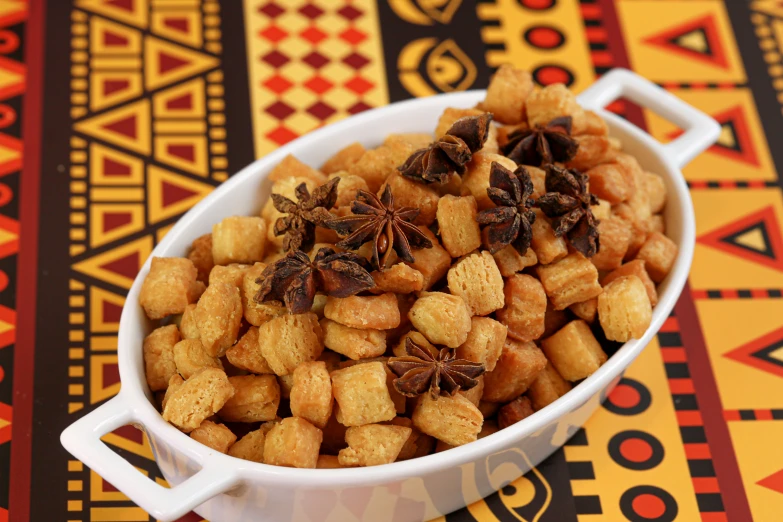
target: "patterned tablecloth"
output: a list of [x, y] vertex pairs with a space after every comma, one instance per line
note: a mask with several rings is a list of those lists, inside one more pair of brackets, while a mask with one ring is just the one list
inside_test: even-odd
[[[485, 86], [495, 66], [508, 61], [531, 70], [539, 83], [565, 82], [580, 91], [613, 66], [630, 67], [716, 118], [723, 128], [719, 142], [685, 169], [697, 215], [697, 246], [689, 285], [665, 326], [586, 427], [537, 469], [483, 501], [444, 518], [448, 521], [779, 521], [783, 519], [783, 201], [776, 165], [783, 165], [783, 60], [783, 2], [769, 0], [223, 0], [0, 0], [0, 521], [142, 521], [149, 515], [59, 447], [60, 430], [119, 391], [116, 350], [118, 321], [126, 293], [141, 263], [181, 214], [244, 165], [304, 133], [363, 110], [414, 96]], [[141, 433], [128, 426], [104, 439], [149, 477], [163, 482]], [[665, 142], [677, 135], [678, 128], [622, 101], [612, 108]]]

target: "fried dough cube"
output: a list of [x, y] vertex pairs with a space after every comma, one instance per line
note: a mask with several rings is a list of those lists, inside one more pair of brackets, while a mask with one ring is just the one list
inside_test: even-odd
[[490, 402], [481, 400], [478, 407], [484, 417], [485, 421], [491, 417], [495, 416], [499, 409], [502, 405], [499, 403]]
[[533, 277], [525, 274], [517, 274], [507, 279], [504, 290], [505, 296], [505, 307], [496, 314], [499, 321], [508, 327], [508, 335], [520, 341], [531, 341], [537, 339], [545, 332], [545, 316], [547, 305], [547, 296], [541, 283]]
[[480, 251], [464, 257], [449, 269], [447, 276], [448, 285], [451, 293], [462, 297], [473, 315], [484, 316], [502, 308], [505, 302], [504, 291], [504, 281], [492, 255], [486, 251]]
[[457, 358], [484, 364], [486, 371], [493, 371], [500, 356], [509, 331], [505, 325], [489, 317], [473, 317], [471, 319], [471, 328], [465, 342], [457, 348], [456, 353]]
[[534, 413], [534, 411], [529, 398], [524, 396], [520, 396], [500, 408], [498, 412], [498, 428], [503, 429], [528, 417]]
[[585, 172], [596, 166], [610, 161], [615, 158], [620, 151], [616, 143], [610, 137], [604, 136], [582, 135], [573, 137], [578, 144], [578, 148], [576, 154], [572, 160], [567, 163], [567, 166]]
[[617, 204], [629, 199], [635, 190], [633, 182], [633, 177], [629, 178], [627, 171], [620, 165], [615, 162], [611, 162], [597, 165], [585, 172], [589, 178], [589, 186], [590, 192], [602, 199], [607, 201], [611, 204]]
[[594, 112], [593, 111], [585, 110], [582, 117], [575, 120], [572, 126], [572, 135], [576, 136], [586, 134], [600, 136], [606, 136], [608, 133], [608, 127], [604, 119]]
[[571, 116], [574, 120], [578, 120], [583, 117], [583, 109], [579, 106], [573, 93], [563, 83], [557, 83], [548, 85], [538, 91], [534, 91], [527, 97], [526, 104], [527, 119], [530, 127], [540, 126], [544, 126], [554, 119], [563, 116]]
[[452, 446], [458, 446], [475, 441], [484, 421], [482, 414], [474, 404], [464, 397], [458, 394], [451, 396], [441, 396], [433, 399], [429, 393], [425, 393], [419, 399], [412, 416], [413, 425], [420, 431]]
[[197, 279], [202, 282], [207, 282], [214, 263], [212, 256], [212, 234], [205, 234], [193, 241], [187, 256], [193, 263], [197, 270], [198, 274]]
[[321, 361], [301, 363], [293, 372], [293, 386], [290, 393], [290, 405], [292, 414], [308, 421], [316, 427], [323, 429], [331, 416], [333, 407], [333, 399], [331, 379], [325, 363]]
[[337, 456], [331, 455], [321, 454], [318, 458], [316, 465], [316, 469], [338, 469], [346, 467], [340, 464]]
[[241, 289], [245, 274], [252, 267], [249, 265], [236, 263], [232, 263], [228, 265], [215, 265], [209, 275], [208, 285], [217, 282], [221, 282], [234, 285]]
[[212, 233], [213, 248], [212, 253], [215, 264], [222, 265], [233, 263], [252, 263], [264, 260], [264, 254], [266, 230], [266, 224], [263, 218], [251, 216], [234, 216], [223, 219], [220, 223], [213, 226]]
[[[437, 125], [435, 132], [435, 137], [439, 138], [445, 134], [453, 126], [456, 121], [465, 117], [476, 116], [480, 116], [487, 111], [476, 109], [446, 108], [439, 119]], [[487, 138], [481, 150], [484, 152], [498, 153], [499, 150], [497, 138], [497, 127], [490, 126]]]
[[366, 181], [362, 178], [358, 176], [349, 174], [345, 171], [340, 171], [329, 175], [329, 180], [336, 178], [340, 178], [337, 188], [338, 196], [334, 207], [350, 207], [351, 203], [355, 200], [359, 190], [369, 191]]
[[370, 424], [361, 426], [349, 427], [346, 433], [346, 441], [349, 446], [338, 453], [338, 462], [343, 466], [372, 466], [391, 463], [396, 460], [405, 443], [412, 432], [411, 428], [391, 425]]
[[286, 400], [290, 400], [290, 394], [293, 387], [293, 374], [289, 374], [284, 376], [276, 376], [276, 379], [280, 388], [281, 397]]
[[295, 314], [281, 315], [259, 326], [259, 344], [262, 355], [276, 375], [281, 376], [290, 375], [300, 363], [317, 359], [323, 351], [323, 333], [316, 314], [308, 312], [304, 314]]
[[471, 313], [469, 308], [462, 297], [441, 292], [422, 292], [419, 299], [415, 302], [408, 315], [412, 325], [432, 343], [455, 348], [465, 342], [471, 327]]
[[376, 362], [380, 362], [384, 365], [384, 369], [386, 373], [386, 383], [388, 391], [395, 408], [396, 414], [404, 414], [405, 412], [407, 399], [395, 389], [393, 383], [397, 376], [387, 367], [388, 357], [374, 357], [376, 358], [365, 359], [357, 361], [353, 360], [342, 361], [338, 364], [339, 369], [342, 369], [365, 363]]
[[212, 356], [221, 356], [236, 342], [243, 315], [241, 298], [238, 287], [224, 283], [218, 282], [208, 286], [202, 297], [198, 302], [195, 314], [200, 334], [200, 339], [208, 354]]
[[255, 299], [261, 284], [256, 282], [261, 276], [266, 267], [264, 263], [256, 263], [245, 271], [241, 285], [241, 295], [244, 319], [253, 326], [258, 326], [273, 318], [287, 313], [287, 310], [283, 304], [278, 302], [271, 302], [259, 303]]
[[172, 393], [164, 399], [165, 403], [162, 415], [164, 419], [174, 425], [182, 431], [188, 433], [200, 426], [202, 422], [219, 411], [225, 403], [234, 393], [234, 389], [224, 371], [216, 368], [207, 367], [199, 370], [183, 383], [178, 385]]
[[429, 229], [423, 228], [422, 231], [432, 243], [433, 247], [426, 249], [420, 249], [413, 252], [415, 260], [413, 263], [406, 262], [407, 265], [419, 271], [423, 277], [423, 290], [428, 290], [443, 277], [446, 275], [451, 265], [451, 256], [441, 245], [433, 233]]
[[529, 72], [516, 68], [509, 64], [503, 64], [497, 70], [490, 80], [485, 100], [481, 104], [481, 109], [492, 113], [495, 121], [507, 124], [516, 124], [525, 120], [525, 104], [534, 87], [534, 83]]
[[491, 152], [481, 151], [474, 154], [467, 166], [467, 171], [462, 177], [461, 193], [463, 196], [471, 195], [475, 198], [479, 211], [496, 206], [487, 195], [487, 190], [490, 186], [490, 176], [491, 164], [495, 162], [512, 171], [516, 170], [516, 166], [515, 162], [501, 155]]
[[460, 257], [473, 251], [481, 246], [481, 233], [476, 219], [477, 209], [475, 198], [471, 196], [458, 197], [449, 195], [445, 195], [438, 201], [437, 212], [438, 227], [443, 245], [452, 257]]
[[347, 171], [351, 166], [357, 162], [366, 151], [365, 147], [357, 141], [339, 150], [329, 158], [321, 167], [320, 171], [328, 176], [339, 171]]
[[532, 225], [532, 232], [531, 247], [536, 255], [539, 262], [543, 265], [547, 265], [564, 258], [568, 253], [567, 243], [563, 237], [557, 237], [549, 219], [539, 208], [533, 209], [537, 217]]
[[391, 133], [384, 139], [384, 144], [393, 144], [396, 142], [401, 141], [411, 145], [416, 150], [426, 148], [433, 140], [433, 135], [429, 133]]
[[153, 330], [143, 341], [143, 355], [145, 367], [146, 380], [151, 391], [166, 390], [169, 384], [169, 380], [177, 373], [177, 369], [174, 354], [174, 346], [181, 340], [180, 333], [175, 325], [168, 325]]
[[410, 459], [415, 457], [419, 447], [419, 439], [431, 437], [424, 435], [416, 429], [413, 426], [411, 419], [407, 417], [402, 417], [398, 416], [391, 420], [388, 424], [398, 427], [401, 427], [412, 430], [404, 443], [395, 461], [401, 461]]
[[345, 434], [348, 428], [337, 420], [337, 413], [339, 410], [339, 405], [334, 403], [333, 412], [326, 425], [323, 429], [323, 439], [321, 451], [328, 454], [337, 455], [339, 451], [347, 446], [345, 439]]
[[161, 413], [165, 408], [169, 398], [174, 394], [185, 381], [180, 375], [175, 373], [169, 380], [168, 386], [164, 392], [156, 392], [156, 399], [160, 393], [163, 393], [163, 397], [160, 400], [160, 407]]
[[600, 238], [600, 246], [598, 252], [590, 259], [594, 266], [599, 270], [612, 270], [621, 266], [628, 249], [631, 239], [631, 229], [627, 222], [619, 217], [614, 216], [607, 219], [602, 219], [598, 225], [598, 230]]
[[397, 298], [394, 293], [387, 293], [375, 296], [352, 296], [345, 298], [328, 297], [324, 310], [324, 316], [336, 322], [353, 328], [382, 330], [396, 328], [400, 323], [400, 316]]
[[405, 348], [406, 344], [406, 339], [409, 338], [416, 344], [425, 349], [429, 350], [433, 355], [437, 355], [439, 350], [424, 337], [421, 333], [414, 330], [411, 330], [402, 336], [393, 348], [393, 354], [397, 357], [402, 357], [408, 355]]
[[665, 235], [666, 228], [665, 223], [664, 217], [660, 214], [656, 214], [651, 216], [648, 228], [651, 233], [660, 233]]
[[639, 278], [643, 282], [652, 307], [656, 305], [658, 300], [657, 290], [655, 284], [649, 276], [646, 270], [644, 260], [638, 259], [626, 263], [605, 276], [601, 281], [602, 286], [606, 286], [613, 281], [621, 277], [633, 275]]
[[236, 440], [236, 436], [229, 428], [222, 424], [217, 424], [208, 420], [204, 420], [199, 427], [193, 430], [190, 434], [191, 438], [221, 453], [227, 453]]
[[342, 360], [341, 355], [331, 350], [325, 349], [322, 353], [317, 360], [319, 361], [323, 361], [326, 365], [327, 370], [331, 373], [333, 370], [339, 369], [339, 365]]
[[476, 378], [477, 385], [467, 390], [460, 390], [458, 393], [466, 398], [476, 406], [478, 407], [479, 404], [483, 395], [484, 383], [483, 375]]
[[376, 285], [371, 291], [379, 293], [389, 293], [405, 294], [422, 291], [424, 283], [424, 277], [421, 272], [410, 266], [403, 263], [398, 263], [385, 270], [370, 272]]
[[244, 375], [229, 377], [229, 381], [235, 390], [234, 394], [217, 414], [225, 421], [230, 422], [250, 422], [267, 421], [275, 419], [280, 401], [280, 388], [274, 375]]
[[644, 172], [645, 185], [648, 196], [649, 209], [652, 214], [657, 214], [661, 212], [665, 206], [667, 199], [667, 189], [664, 181], [662, 177], [656, 174], [649, 172]]
[[266, 434], [264, 446], [264, 463], [281, 466], [301, 468], [315, 468], [317, 463], [323, 436], [322, 431], [302, 418], [290, 417], [284, 419], [276, 425]]
[[226, 356], [230, 364], [239, 369], [249, 371], [255, 374], [274, 374], [265, 358], [263, 357], [259, 343], [259, 332], [258, 327], [251, 326], [247, 331], [234, 346], [227, 350]]
[[530, 398], [533, 409], [537, 411], [550, 404], [566, 393], [572, 388], [571, 384], [562, 377], [549, 361], [545, 368], [531, 385], [526, 395]]
[[231, 446], [228, 451], [228, 455], [241, 459], [260, 463], [264, 462], [263, 458], [266, 434], [263, 430], [258, 429], [253, 431], [249, 432]]
[[607, 339], [621, 342], [625, 342], [633, 338], [640, 339], [648, 328], [652, 318], [652, 308], [643, 282], [637, 276], [631, 275], [615, 279], [605, 287], [604, 291], [598, 299], [598, 314], [600, 322]]
[[493, 371], [484, 374], [484, 388], [483, 401], [504, 403], [512, 400], [525, 392], [544, 368], [546, 364], [546, 358], [541, 350], [532, 342], [521, 342], [507, 338], [500, 357]]
[[339, 407], [336, 417], [339, 422], [346, 426], [358, 426], [392, 420], [397, 414], [387, 386], [387, 376], [384, 363], [378, 361], [357, 364], [331, 373], [333, 395]]
[[525, 169], [528, 173], [533, 184], [534, 189], [531, 196], [533, 199], [537, 199], [547, 193], [545, 182], [546, 176], [546, 172], [540, 168], [532, 166], [525, 166]]
[[503, 277], [509, 277], [521, 271], [525, 268], [536, 265], [538, 261], [536, 253], [529, 247], [523, 256], [511, 245], [509, 245], [492, 255], [494, 258], [500, 272]]
[[328, 348], [349, 358], [355, 360], [381, 356], [386, 352], [386, 332], [382, 330], [352, 328], [325, 318], [320, 320], [321, 327], [324, 335], [324, 345]]
[[188, 305], [182, 315], [179, 326], [180, 332], [183, 339], [200, 339], [200, 334], [196, 317], [196, 313], [197, 304], [193, 303]]
[[174, 359], [177, 368], [177, 372], [186, 379], [190, 378], [199, 368], [212, 367], [222, 369], [222, 365], [219, 359], [208, 354], [199, 339], [185, 339], [174, 345], [173, 349]]
[[578, 317], [588, 323], [592, 323], [595, 319], [597, 312], [597, 298], [593, 298], [580, 303], [575, 303], [569, 306], [569, 309]]
[[597, 296], [602, 290], [598, 280], [598, 273], [595, 266], [579, 252], [573, 252], [559, 261], [550, 265], [536, 267], [538, 276], [552, 305], [555, 310], [562, 310], [574, 303], [582, 302]]
[[149, 271], [143, 283], [139, 296], [139, 302], [149, 319], [161, 319], [170, 315], [182, 314], [187, 306], [197, 300], [203, 290], [203, 284], [197, 281], [198, 272], [191, 260], [183, 258], [165, 258], [153, 257]]
[[645, 267], [651, 279], [657, 283], [662, 282], [667, 276], [674, 264], [678, 253], [678, 247], [672, 240], [662, 234], [656, 232], [649, 236], [636, 255], [636, 259], [644, 260], [646, 263]]
[[348, 174], [360, 176], [366, 181], [371, 192], [377, 193], [384, 181], [393, 174], [397, 172], [397, 167], [403, 164], [414, 151], [414, 147], [404, 141], [396, 141], [379, 146], [374, 149], [368, 150], [352, 165], [348, 169]]
[[591, 210], [595, 218], [599, 220], [599, 221], [610, 218], [612, 209], [611, 205], [607, 200], [599, 199], [598, 205], [591, 205]]
[[625, 259], [633, 259], [648, 237], [650, 224], [649, 220], [645, 221], [639, 220], [635, 210], [627, 203], [622, 203], [612, 208], [612, 216], [618, 217], [626, 221], [631, 229], [631, 237]]
[[268, 177], [272, 182], [294, 177], [299, 178], [304, 178], [312, 181], [316, 185], [320, 185], [326, 182], [326, 176], [321, 172], [305, 164], [295, 157], [289, 154], [271, 171]]
[[422, 227], [426, 227], [430, 225], [435, 221], [437, 212], [439, 195], [432, 187], [414, 181], [404, 177], [399, 172], [395, 170], [386, 179], [378, 191], [379, 198], [385, 189], [386, 184], [390, 186], [394, 196], [394, 202], [396, 207], [409, 207], [419, 209], [419, 213], [412, 223]]
[[549, 360], [561, 376], [568, 381], [577, 381], [592, 375], [607, 360], [607, 356], [592, 333], [588, 324], [581, 320], [574, 320], [554, 334], [541, 342], [541, 347]]

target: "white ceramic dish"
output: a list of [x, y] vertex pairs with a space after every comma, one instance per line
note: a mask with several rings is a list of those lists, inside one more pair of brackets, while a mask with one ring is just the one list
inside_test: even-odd
[[[580, 428], [619, 380], [625, 370], [656, 333], [672, 309], [687, 278], [694, 246], [694, 216], [689, 194], [679, 169], [716, 140], [720, 129], [715, 121], [632, 72], [615, 69], [578, 97], [581, 104], [605, 117], [612, 135], [621, 139], [626, 150], [635, 155], [644, 167], [663, 176], [669, 191], [666, 215], [668, 233], [679, 246], [679, 256], [670, 275], [659, 288], [660, 301], [654, 310], [652, 323], [642, 339], [626, 343], [602, 368], [559, 400], [521, 422], [471, 444], [429, 456], [379, 467], [329, 470], [290, 469], [243, 461], [208, 449], [167, 423], [153, 406], [144, 376], [141, 343], [151, 327], [137, 303], [141, 284], [149, 269], [148, 260], [130, 290], [119, 328], [118, 355], [122, 388], [119, 394], [66, 429], [60, 438], [64, 447], [160, 521], [174, 520], [191, 510], [213, 522], [233, 521], [334, 520], [424, 520], [451, 512], [492, 493], [528, 471], [552, 453]], [[253, 163], [218, 188], [183, 217], [152, 253], [156, 256], [183, 256], [193, 239], [211, 230], [212, 225], [227, 216], [257, 214], [268, 193], [267, 173], [288, 153], [315, 167], [345, 145], [355, 141], [375, 147], [391, 132], [430, 132], [445, 107], [472, 107], [486, 95], [482, 90], [413, 100], [366, 112], [307, 135]], [[158, 464], [172, 488], [167, 490], [148, 479], [99, 440], [102, 435], [131, 423], [147, 432]], [[623, 96], [657, 112], [686, 131], [682, 136], [666, 146], [619, 117], [602, 110], [608, 103]]]

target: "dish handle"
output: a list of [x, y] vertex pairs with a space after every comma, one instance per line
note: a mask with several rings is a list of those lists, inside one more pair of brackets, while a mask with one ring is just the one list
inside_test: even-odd
[[67, 450], [127, 496], [156, 519], [166, 522], [178, 519], [211, 498], [234, 487], [238, 481], [237, 477], [223, 469], [211, 469], [208, 459], [198, 472], [180, 484], [169, 489], [163, 487], [142, 474], [127, 461], [109, 448], [101, 441], [101, 437], [123, 426], [138, 422], [131, 407], [129, 408], [121, 393], [101, 406], [72, 424], [61, 435], [61, 443]]
[[716, 141], [720, 133], [720, 126], [714, 119], [632, 71], [617, 67], [603, 76], [590, 87], [581, 93], [578, 98], [581, 105], [589, 109], [602, 109], [617, 99], [623, 97], [655, 112], [680, 127], [684, 132], [680, 137], [667, 144], [660, 144], [664, 151], [664, 155], [681, 168]]

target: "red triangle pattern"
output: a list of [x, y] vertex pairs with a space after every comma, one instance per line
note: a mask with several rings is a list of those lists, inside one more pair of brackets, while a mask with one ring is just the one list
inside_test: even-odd
[[129, 89], [130, 83], [128, 80], [121, 79], [119, 80], [108, 80], [104, 81], [103, 86], [103, 95], [108, 96], [121, 91]]
[[162, 183], [162, 204], [163, 208], [167, 207], [194, 195], [196, 193], [180, 186], [171, 184], [164, 181]]
[[189, 21], [185, 18], [180, 18], [168, 17], [163, 20], [163, 24], [167, 27], [182, 33], [187, 34], [189, 30]]
[[[760, 167], [760, 161], [757, 152], [750, 134], [749, 127], [743, 108], [739, 105], [719, 113], [711, 115], [717, 122], [723, 126], [730, 123], [732, 125], [734, 137], [737, 144], [737, 150], [722, 146], [719, 142], [713, 145], [707, 150], [727, 158], [745, 163], [755, 167]], [[684, 133], [679, 129], [668, 134], [669, 139], [675, 139]]]
[[100, 266], [101, 269], [123, 276], [130, 279], [134, 279], [141, 266], [138, 252], [132, 252], [126, 256], [115, 260]]
[[[13, 411], [11, 406], [4, 403], [0, 403], [0, 418], [8, 422], [12, 422], [12, 417]], [[12, 424], [9, 424], [0, 429], [0, 445], [1, 445], [11, 440], [12, 432]]]
[[103, 215], [103, 233], [106, 233], [128, 224], [132, 222], [132, 215], [128, 212], [105, 212]]
[[112, 385], [116, 384], [120, 382], [120, 378], [119, 371], [117, 363], [106, 363], [102, 365], [102, 388], [107, 388]]
[[742, 346], [724, 354], [725, 357], [770, 374], [783, 377], [783, 365], [778, 365], [753, 355], [777, 343], [783, 341], [783, 328], [779, 328], [760, 337]]
[[189, 62], [180, 58], [161, 51], [159, 55], [159, 62], [158, 73], [161, 75], [168, 73], [173, 70], [179, 68], [188, 64]]
[[107, 0], [106, 4], [129, 12], [133, 12], [134, 8], [134, 0]]
[[102, 321], [105, 323], [119, 323], [121, 316], [122, 311], [122, 307], [116, 304], [107, 301], [103, 301], [101, 310], [102, 316]]
[[180, 96], [166, 101], [166, 108], [170, 110], [188, 110], [192, 108], [193, 102], [191, 93], [187, 93]]
[[[721, 42], [717, 24], [712, 14], [689, 21], [647, 38], [643, 41], [684, 57], [696, 60], [725, 69], [729, 68], [726, 52]], [[675, 40], [695, 31], [703, 31], [711, 53], [702, 53], [676, 44]]]
[[108, 47], [124, 47], [128, 45], [128, 40], [125, 36], [106, 30], [105, 30], [103, 34], [103, 44]]
[[195, 149], [193, 145], [168, 145], [167, 150], [168, 154], [189, 162], [192, 163], [195, 161]]
[[127, 137], [135, 140], [137, 137], [137, 119], [136, 115], [132, 115], [103, 126], [104, 129]]
[[127, 177], [131, 175], [131, 168], [129, 165], [118, 162], [108, 157], [103, 157], [103, 175], [109, 177]]
[[769, 489], [778, 493], [783, 494], [783, 468], [781, 470], [757, 482], [758, 485], [765, 487]]

